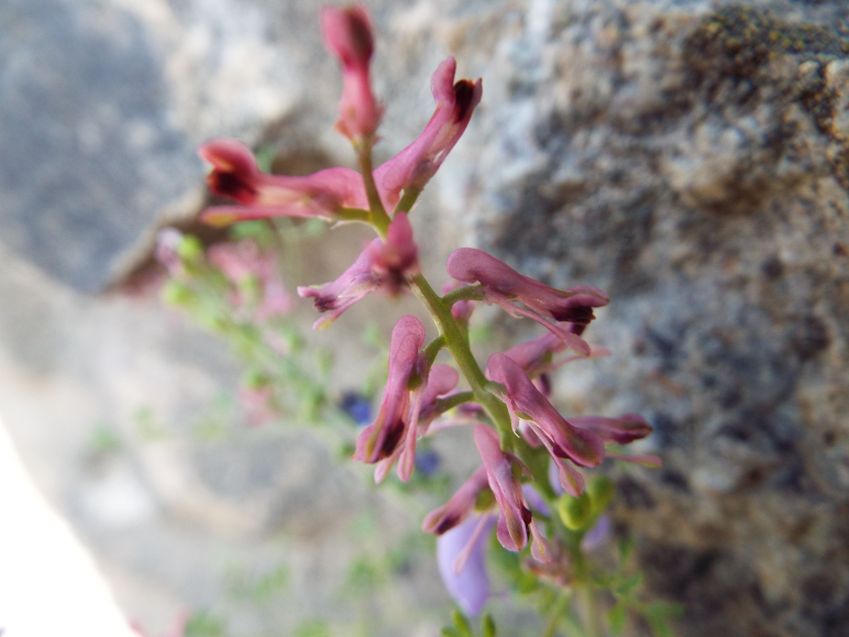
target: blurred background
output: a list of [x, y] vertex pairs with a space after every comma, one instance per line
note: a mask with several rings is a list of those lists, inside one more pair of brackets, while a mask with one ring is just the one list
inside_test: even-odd
[[[478, 245], [553, 285], [593, 284], [612, 296], [590, 334], [615, 355], [560, 376], [556, 394], [571, 411], [641, 412], [656, 428], [647, 448], [665, 457], [665, 469], [621, 477], [614, 517], [634, 538], [650, 592], [683, 605], [679, 635], [840, 636], [849, 624], [849, 321], [849, 10], [843, 0], [735, 2], [703, 0], [447, 0], [395, 3], [368, 1], [378, 35], [374, 88], [388, 105], [377, 158], [386, 158], [414, 138], [433, 110], [428, 76], [443, 57], [455, 54], [461, 76], [484, 77], [484, 99], [468, 130], [423, 197], [414, 215], [425, 271], [439, 282], [445, 256], [458, 245]], [[368, 470], [339, 459], [340, 443], [297, 427], [247, 427], [238, 406], [239, 365], [226, 345], [159, 302], [153, 237], [165, 225], [198, 230], [192, 219], [207, 201], [196, 146], [211, 137], [235, 136], [265, 154], [277, 169], [298, 173], [352, 162], [344, 140], [332, 130], [340, 87], [336, 66], [321, 44], [317, 15], [322, 2], [270, 0], [1, 0], [0, 22], [0, 419], [32, 480], [90, 553], [123, 616], [156, 637], [190, 616], [195, 635], [436, 635], [449, 603], [430, 557], [433, 542], [418, 532], [422, 512], [393, 489], [373, 489]], [[362, 363], [381, 359], [380, 338], [398, 312], [377, 297], [353, 309], [313, 342], [336, 351], [332, 391], [362, 390]], [[351, 262], [365, 235], [342, 227], [299, 248], [300, 285], [328, 281]], [[32, 539], [29, 574], [50, 582], [57, 567]], [[519, 323], [492, 315], [494, 337], [523, 334]], [[504, 601], [508, 625], [523, 625], [522, 610]]]

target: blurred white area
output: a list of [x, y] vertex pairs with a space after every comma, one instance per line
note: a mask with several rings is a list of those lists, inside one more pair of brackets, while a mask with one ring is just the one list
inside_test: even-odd
[[53, 511], [36, 489], [21, 463], [0, 417], [0, 552], [0, 633], [5, 637], [45, 637], [79, 635], [90, 637], [129, 637], [135, 635], [120, 612], [92, 560], [82, 547], [65, 522]]

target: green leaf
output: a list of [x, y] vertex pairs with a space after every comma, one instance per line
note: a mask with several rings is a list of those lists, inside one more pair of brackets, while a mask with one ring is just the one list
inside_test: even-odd
[[624, 597], [629, 597], [634, 594], [642, 583], [643, 578], [642, 573], [636, 573], [619, 581], [615, 587], [613, 592], [618, 595]]
[[624, 629], [627, 618], [627, 610], [624, 604], [617, 604], [608, 612], [608, 620], [611, 633], [615, 637], [621, 634]]
[[592, 504], [589, 496], [586, 492], [577, 497], [573, 497], [565, 494], [558, 500], [558, 512], [562, 522], [569, 529], [573, 531], [585, 530], [592, 518]]
[[497, 637], [496, 625], [494, 620], [490, 613], [485, 613], [482, 618], [481, 625], [482, 633], [482, 637]]
[[452, 613], [452, 618], [457, 630], [458, 637], [474, 637], [471, 625], [463, 613], [455, 609]]
[[613, 497], [615, 489], [613, 481], [605, 476], [596, 476], [590, 482], [587, 489], [592, 505], [593, 516], [598, 516], [606, 510]]

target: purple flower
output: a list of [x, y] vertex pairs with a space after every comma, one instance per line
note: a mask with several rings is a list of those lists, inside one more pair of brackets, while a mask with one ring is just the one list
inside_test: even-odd
[[487, 489], [488, 483], [487, 473], [484, 467], [479, 467], [459, 488], [445, 504], [430, 512], [423, 520], [422, 529], [426, 532], [441, 535], [461, 523], [474, 509], [479, 495]]
[[494, 496], [499, 509], [496, 532], [497, 538], [503, 547], [511, 551], [520, 551], [528, 544], [529, 534], [533, 540], [531, 547], [532, 556], [538, 561], [545, 562], [551, 557], [551, 548], [537, 526], [525, 501], [519, 476], [526, 469], [517, 458], [501, 450], [497, 435], [492, 428], [482, 424], [474, 427], [474, 440], [483, 463], [490, 489]]
[[463, 134], [482, 95], [482, 83], [480, 79], [473, 81], [466, 79], [455, 81], [456, 61], [449, 57], [439, 65], [433, 74], [431, 84], [436, 106], [434, 113], [422, 132], [413, 142], [375, 170], [375, 179], [387, 205], [394, 208], [403, 190], [421, 190], [438, 169], [448, 154]]
[[318, 286], [301, 286], [296, 289], [302, 298], [312, 298], [316, 309], [323, 315], [314, 323], [314, 328], [326, 327], [346, 310], [374, 290], [381, 289], [392, 295], [399, 293], [406, 286], [408, 278], [418, 273], [417, 249], [407, 215], [399, 212], [389, 224], [386, 240], [375, 239], [369, 243], [352, 265], [334, 281]]
[[597, 466], [605, 456], [602, 439], [593, 432], [573, 426], [561, 416], [544, 395], [534, 385], [519, 365], [503, 353], [497, 353], [490, 356], [487, 366], [487, 377], [503, 386], [503, 397], [514, 421], [514, 428], [518, 428], [519, 420], [527, 420], [539, 440], [547, 449], [557, 464], [561, 484], [567, 492], [576, 495], [583, 491], [584, 482], [579, 472], [570, 465], [570, 461], [582, 466]]
[[330, 50], [342, 62], [343, 76], [343, 92], [339, 109], [339, 117], [336, 126], [341, 133], [352, 140], [372, 138], [379, 124], [383, 110], [376, 100], [371, 87], [369, 66], [374, 50], [374, 38], [369, 17], [364, 7], [360, 5], [352, 5], [344, 8], [326, 7], [321, 12], [322, 28], [326, 44]]
[[213, 206], [202, 213], [203, 220], [214, 225], [224, 225], [237, 221], [278, 216], [297, 217], [315, 217], [334, 220], [343, 208], [362, 208], [368, 204], [361, 176], [353, 170], [340, 167], [326, 169], [306, 176], [285, 176], [271, 175], [260, 171], [250, 150], [239, 141], [226, 139], [217, 139], [204, 144], [199, 150], [199, 155], [213, 167], [207, 178], [208, 187], [215, 194], [233, 199], [243, 205], [239, 206]]
[[494, 517], [490, 515], [474, 515], [437, 538], [437, 561], [440, 574], [444, 584], [449, 593], [466, 615], [474, 617], [480, 614], [490, 594], [490, 582], [485, 563], [485, 548], [484, 541], [494, 521]]
[[375, 463], [392, 455], [402, 440], [405, 430], [405, 419], [410, 400], [409, 384], [416, 372], [425, 336], [424, 327], [419, 319], [409, 314], [400, 318], [393, 329], [390, 342], [388, 378], [379, 410], [374, 422], [362, 430], [357, 440], [355, 458], [367, 463]]
[[[558, 290], [517, 272], [508, 265], [483, 251], [471, 248], [461, 248], [454, 251], [449, 257], [447, 264], [448, 273], [456, 279], [465, 283], [479, 283], [483, 288], [487, 302], [496, 303], [511, 315], [528, 317], [542, 325], [580, 354], [589, 355], [591, 351], [587, 343], [579, 336], [594, 317], [593, 308], [608, 304], [608, 297], [598, 289], [587, 286], [581, 286], [565, 290]], [[568, 330], [560, 326], [561, 321], [571, 324]]]

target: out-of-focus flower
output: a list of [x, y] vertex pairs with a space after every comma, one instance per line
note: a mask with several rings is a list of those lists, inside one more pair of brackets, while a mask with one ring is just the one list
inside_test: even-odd
[[367, 397], [360, 393], [355, 391], [347, 391], [342, 396], [339, 402], [339, 408], [345, 413], [359, 426], [364, 426], [370, 422], [372, 418], [372, 407], [371, 402]]
[[244, 305], [246, 300], [240, 288], [247, 282], [254, 280], [258, 285], [259, 297], [256, 301], [255, 313], [257, 319], [264, 320], [288, 313], [292, 308], [293, 302], [280, 276], [279, 265], [275, 256], [270, 253], [264, 253], [255, 242], [246, 240], [233, 243], [221, 243], [211, 246], [207, 252], [207, 260], [221, 271], [236, 287], [234, 301], [236, 305]]
[[485, 563], [485, 540], [495, 520], [493, 515], [486, 514], [471, 516], [437, 538], [437, 561], [440, 574], [446, 589], [465, 614], [473, 617], [479, 615], [490, 595], [490, 582]]
[[652, 432], [652, 428], [645, 419], [637, 414], [629, 413], [616, 418], [597, 416], [578, 416], [570, 419], [571, 424], [578, 428], [590, 431], [605, 440], [624, 445], [646, 437]]
[[538, 438], [547, 449], [557, 465], [562, 486], [567, 492], [576, 495], [583, 491], [584, 481], [579, 472], [570, 465], [570, 461], [582, 466], [597, 466], [605, 456], [602, 439], [593, 432], [575, 427], [563, 418], [540, 391], [534, 385], [519, 365], [502, 352], [490, 356], [487, 366], [487, 377], [504, 387], [504, 399], [514, 421], [514, 427], [518, 426], [520, 418], [527, 421]]
[[370, 80], [370, 61], [374, 51], [374, 36], [370, 20], [365, 8], [359, 5], [353, 5], [342, 8], [330, 7], [324, 8], [321, 13], [321, 21], [325, 42], [332, 53], [341, 61], [343, 73], [343, 91], [339, 109], [339, 116], [336, 126], [341, 133], [353, 141], [372, 138], [380, 122], [382, 110], [373, 93]]
[[[587, 286], [580, 286], [565, 290], [558, 290], [517, 272], [508, 265], [483, 251], [471, 248], [459, 248], [448, 257], [447, 272], [456, 279], [465, 283], [478, 283], [483, 287], [486, 300], [500, 306], [511, 315], [528, 317], [545, 327], [577, 352], [586, 356], [591, 353], [589, 345], [579, 336], [594, 317], [593, 308], [608, 304], [608, 297], [598, 289]], [[569, 324], [568, 330], [559, 325], [562, 321]]]
[[157, 261], [173, 276], [180, 273], [182, 266], [182, 262], [179, 253], [179, 247], [184, 237], [183, 233], [172, 227], [165, 227], [157, 233], [154, 253]]
[[389, 224], [386, 240], [375, 239], [369, 243], [352, 265], [334, 281], [318, 286], [301, 286], [296, 289], [302, 298], [312, 298], [316, 309], [323, 315], [314, 323], [314, 328], [324, 327], [336, 319], [348, 308], [374, 290], [381, 289], [392, 295], [399, 293], [406, 285], [409, 278], [418, 272], [417, 249], [407, 215], [399, 212]]
[[581, 549], [585, 552], [593, 551], [603, 546], [610, 540], [612, 533], [612, 524], [609, 516], [605, 514], [600, 516], [596, 521], [592, 528], [585, 534], [581, 541]]
[[306, 176], [270, 175], [259, 170], [252, 152], [239, 141], [227, 139], [217, 139], [204, 144], [199, 150], [200, 156], [211, 165], [212, 169], [207, 178], [208, 187], [215, 194], [233, 199], [243, 205], [239, 206], [214, 206], [203, 212], [202, 219], [214, 225], [224, 225], [237, 221], [281, 216], [292, 217], [316, 217], [335, 221], [343, 208], [363, 208], [368, 204], [361, 175], [351, 169], [340, 167], [329, 168]]
[[436, 109], [422, 132], [412, 143], [375, 170], [375, 178], [386, 205], [394, 208], [404, 190], [421, 190], [436, 172], [448, 154], [463, 134], [482, 95], [482, 81], [462, 79], [455, 82], [456, 62], [453, 58], [448, 58], [439, 65], [433, 74], [431, 81], [432, 92], [436, 103]]

